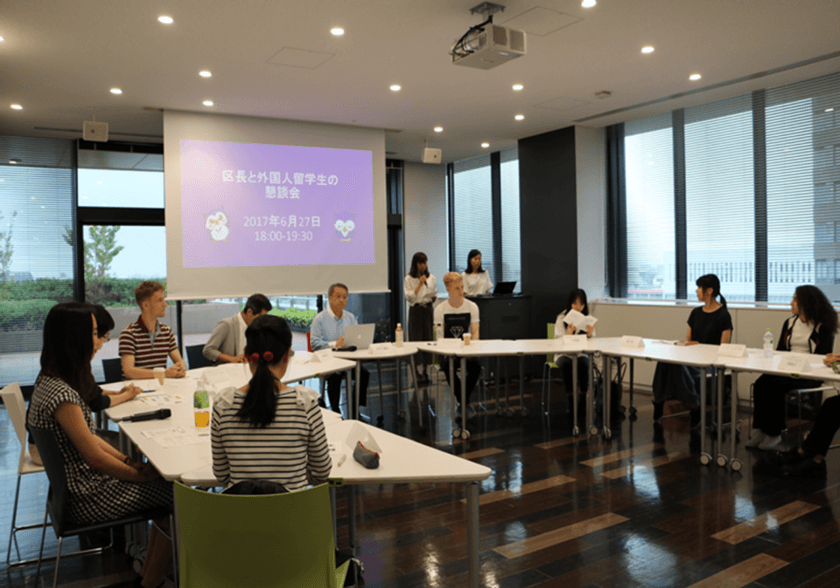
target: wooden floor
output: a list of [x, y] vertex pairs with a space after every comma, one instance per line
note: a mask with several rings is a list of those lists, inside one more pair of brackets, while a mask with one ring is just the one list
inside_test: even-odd
[[[649, 397], [637, 396], [638, 418], [617, 423], [610, 441], [588, 436], [573, 437], [565, 409], [565, 395], [556, 391], [550, 417], [545, 417], [538, 408], [541, 382], [526, 384], [524, 402], [530, 409], [528, 416], [499, 417], [491, 397], [479, 413], [470, 441], [451, 441], [451, 422], [439, 419], [418, 428], [416, 404], [411, 396], [410, 422], [396, 421], [394, 386], [385, 387], [385, 428], [491, 467], [494, 473], [481, 486], [480, 530], [481, 586], [505, 588], [534, 587], [746, 587], [815, 588], [840, 586], [840, 457], [829, 453], [827, 481], [777, 478], [758, 452], [745, 450], [741, 438], [737, 455], [745, 463], [741, 473], [699, 465], [699, 436], [690, 434], [688, 416], [666, 419], [662, 428], [654, 429]], [[368, 485], [358, 495], [358, 556], [365, 563], [367, 587], [467, 587], [466, 516], [463, 485]], [[118, 550], [105, 555], [62, 561], [60, 585], [70, 587], [131, 586], [133, 560]], [[0, 545], [5, 556], [14, 491], [19, 447], [6, 412], [0, 410], [0, 478], [3, 514]], [[20, 508], [27, 520], [41, 519], [46, 492], [45, 478], [39, 474], [25, 477]], [[51, 562], [37, 584], [32, 567], [8, 570], [2, 558], [0, 586], [50, 586], [54, 569]], [[21, 550], [26, 557], [37, 553], [39, 532], [21, 534]], [[339, 546], [346, 546], [346, 498], [339, 498]], [[374, 370], [370, 407], [374, 416], [380, 411]], [[55, 539], [48, 541], [46, 553], [54, 553]], [[441, 409], [451, 403], [446, 389]], [[388, 384], [394, 380], [391, 371], [382, 377]]]

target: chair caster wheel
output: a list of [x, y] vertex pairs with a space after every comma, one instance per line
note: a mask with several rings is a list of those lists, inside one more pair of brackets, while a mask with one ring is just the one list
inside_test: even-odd
[[609, 428], [605, 428], [604, 431], [604, 436], [607, 440], [611, 439], [612, 434], [610, 429]]
[[734, 471], [740, 471], [742, 467], [742, 462], [736, 459], [731, 462], [730, 466], [733, 472]]
[[590, 435], [594, 436], [598, 434], [598, 429], [597, 427], [593, 425], [590, 429], [589, 431]]
[[526, 416], [528, 415], [528, 409], [526, 408], [522, 408], [520, 411], [521, 416], [525, 417]]
[[719, 455], [717, 458], [716, 462], [719, 467], [724, 467], [728, 464], [728, 460], [727, 456], [723, 455]]
[[707, 465], [711, 463], [712, 459], [710, 455], [706, 453], [702, 453], [700, 457], [700, 461], [702, 465]]
[[618, 413], [623, 414], [625, 414], [627, 410], [627, 409], [625, 406], [621, 405], [617, 407], [617, 409]]
[[464, 429], [465, 430], [461, 431], [461, 438], [464, 440], [468, 440], [470, 437], [470, 433], [468, 430]]
[[635, 415], [637, 414], [637, 410], [636, 407], [632, 406], [629, 408], [630, 415]]
[[398, 414], [398, 418], [402, 420], [404, 420], [406, 417], [406, 411], [404, 410], [400, 410]]
[[572, 432], [573, 436], [578, 436], [580, 433], [580, 431], [578, 427], [573, 427]]
[[505, 410], [505, 416], [509, 418], [513, 417], [514, 413], [515, 412], [511, 409], [509, 408]]
[[453, 438], [458, 438], [460, 437], [462, 432], [460, 428], [454, 428], [452, 432]]
[[384, 415], [379, 415], [376, 420], [378, 424], [382, 424], [384, 421]]

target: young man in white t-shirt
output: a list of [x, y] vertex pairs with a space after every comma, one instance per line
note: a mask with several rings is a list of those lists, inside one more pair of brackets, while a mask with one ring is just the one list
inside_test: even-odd
[[[452, 314], [470, 314], [470, 333], [473, 341], [479, 340], [479, 310], [477, 305], [464, 297], [464, 287], [461, 275], [456, 272], [449, 272], [442, 279], [450, 297], [435, 308], [434, 315], [434, 325], [445, 325], [445, 315]], [[469, 359], [467, 362], [466, 393], [467, 413], [468, 419], [475, 415], [475, 410], [469, 405], [471, 394], [478, 380], [481, 369], [480, 363], [474, 359]], [[456, 401], [460, 403], [460, 380], [456, 374], [453, 389]], [[442, 361], [442, 370], [445, 374], [449, 383], [449, 361]]]

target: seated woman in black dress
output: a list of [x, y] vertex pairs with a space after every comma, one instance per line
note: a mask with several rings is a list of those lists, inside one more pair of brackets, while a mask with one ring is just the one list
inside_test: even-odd
[[[821, 290], [813, 285], [803, 285], [796, 288], [791, 304], [792, 316], [784, 322], [781, 334], [778, 339], [777, 350], [809, 354], [826, 355], [833, 350], [834, 340], [838, 325], [837, 313]], [[753, 391], [754, 403], [753, 424], [754, 430], [746, 444], [747, 448], [774, 449], [781, 443], [781, 432], [785, 427], [784, 402], [785, 394], [791, 390], [819, 387], [823, 383], [814, 380], [764, 374], [755, 382]]]
[[[74, 302], [58, 304], [49, 311], [44, 328], [44, 343], [41, 356], [41, 372], [36, 381], [27, 419], [27, 427], [52, 430], [61, 449], [67, 476], [69, 499], [67, 515], [70, 522], [81, 524], [104, 522], [153, 507], [172, 507], [173, 497], [171, 484], [164, 481], [150, 464], [135, 462], [95, 435], [92, 416], [88, 403], [95, 389], [90, 367], [97, 335], [95, 318], [89, 305]], [[153, 526], [142, 571], [142, 587], [153, 588], [163, 584], [163, 575], [171, 553], [171, 542]], [[160, 522], [165, 528], [166, 520]]]
[[[718, 345], [729, 343], [733, 327], [731, 317], [726, 307], [726, 300], [720, 293], [720, 282], [716, 274], [706, 274], [696, 280], [698, 300], [704, 302], [703, 306], [695, 308], [689, 316], [685, 345], [706, 344]], [[704, 371], [699, 368], [675, 364], [657, 363], [653, 382], [654, 404], [654, 422], [658, 423], [663, 415], [665, 399], [670, 395], [682, 401], [691, 408], [691, 427], [697, 426], [700, 422], [699, 380]], [[715, 300], [720, 297], [720, 304]]]

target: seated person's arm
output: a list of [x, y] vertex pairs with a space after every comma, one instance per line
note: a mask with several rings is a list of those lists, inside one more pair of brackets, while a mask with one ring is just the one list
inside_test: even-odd
[[314, 485], [328, 481], [332, 465], [323, 419], [320, 407], [315, 402], [306, 413], [310, 424], [310, 433], [307, 452], [307, 463], [308, 477]]
[[827, 354], [824, 360], [824, 364], [829, 367], [834, 363], [840, 361], [840, 354], [836, 354], [830, 353], [831, 354]]
[[151, 379], [155, 377], [153, 369], [145, 368], [139, 368], [135, 367], [135, 358], [134, 354], [127, 354], [121, 356], [122, 368], [123, 372], [126, 378], [130, 380], [143, 379]]
[[214, 477], [226, 486], [230, 481], [230, 468], [228, 459], [223, 445], [221, 439], [221, 434], [219, 430], [220, 414], [215, 406], [212, 417], [211, 432], [211, 443], [213, 463], [212, 465]]
[[142, 482], [153, 480], [158, 477], [157, 471], [145, 464], [138, 468], [125, 462], [128, 458], [91, 433], [83, 414], [81, 407], [75, 404], [64, 402], [59, 405], [54, 412], [54, 416], [75, 447], [89, 466], [99, 472], [123, 481]]
[[732, 329], [728, 329], [724, 331], [723, 332], [721, 336], [721, 344], [729, 344], [731, 340], [731, 335]]
[[470, 326], [471, 336], [472, 340], [478, 340], [479, 338], [479, 329], [480, 323], [476, 322], [472, 322]]
[[170, 351], [169, 355], [173, 362], [173, 365], [166, 369], [165, 376], [169, 378], [180, 378], [186, 375], [186, 365], [177, 348]]
[[244, 354], [234, 356], [221, 352], [220, 347], [225, 340], [231, 335], [229, 326], [227, 321], [221, 321], [214, 329], [202, 351], [204, 357], [213, 362], [228, 363], [240, 363], [247, 362]]
[[343, 334], [337, 341], [329, 341], [327, 338], [320, 320], [313, 320], [310, 333], [310, 344], [314, 352], [315, 351], [332, 347], [344, 347], [344, 338]]
[[688, 327], [687, 333], [685, 341], [685, 345], [695, 345], [700, 343], [697, 341], [692, 340], [692, 331], [691, 327]]
[[[129, 384], [121, 389], [119, 392], [115, 391], [103, 391], [103, 401], [107, 396], [108, 405], [100, 407], [100, 410], [118, 405], [122, 403], [133, 399], [142, 393], [142, 389], [132, 384]], [[93, 405], [91, 403], [91, 410], [94, 410]]]

